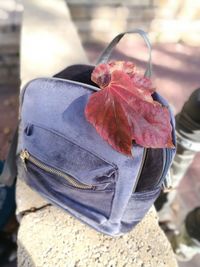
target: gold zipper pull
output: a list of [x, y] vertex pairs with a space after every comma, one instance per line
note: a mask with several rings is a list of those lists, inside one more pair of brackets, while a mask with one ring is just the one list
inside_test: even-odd
[[27, 150], [22, 150], [20, 154], [20, 157], [23, 163], [26, 170], [27, 170], [26, 164], [26, 160], [29, 159], [30, 155]]
[[27, 159], [29, 159], [30, 155], [27, 150], [22, 150], [20, 154], [20, 158], [21, 158], [23, 162]]

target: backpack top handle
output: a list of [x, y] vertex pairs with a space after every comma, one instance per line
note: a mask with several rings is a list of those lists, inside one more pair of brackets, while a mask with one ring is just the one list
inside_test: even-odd
[[152, 50], [150, 42], [148, 38], [147, 33], [140, 29], [135, 29], [133, 30], [124, 32], [119, 34], [113, 39], [100, 56], [98, 60], [97, 59], [97, 64], [106, 63], [109, 59], [111, 55], [112, 51], [123, 37], [124, 35], [129, 34], [133, 34], [137, 33], [138, 34], [142, 37], [145, 42], [147, 47], [148, 47], [149, 53], [149, 57], [146, 70], [144, 76], [147, 77], [151, 77], [152, 75], [152, 67], [151, 50]]

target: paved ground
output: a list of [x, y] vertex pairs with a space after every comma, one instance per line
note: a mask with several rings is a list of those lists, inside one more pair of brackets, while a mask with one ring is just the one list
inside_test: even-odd
[[17, 123], [17, 118], [18, 98], [18, 89], [17, 85], [12, 84], [14, 85], [0, 85], [0, 159], [2, 160], [4, 159], [8, 149], [11, 138], [12, 140], [13, 129], [16, 127]]
[[[154, 78], [157, 89], [172, 105], [175, 113], [179, 112], [183, 104], [193, 90], [200, 86], [200, 77], [199, 73], [200, 61], [200, 48], [194, 48], [180, 44], [161, 44], [159, 45], [155, 45], [153, 50]], [[17, 86], [0, 86], [0, 93], [0, 159], [3, 159], [6, 152], [12, 131], [15, 127], [17, 122], [17, 95], [18, 90]], [[179, 188], [179, 196], [176, 209], [177, 213], [176, 219], [179, 224], [183, 219], [187, 211], [200, 204], [200, 181], [199, 177], [200, 171], [200, 166], [198, 165], [200, 158], [200, 154], [198, 154], [195, 159], [192, 165], [185, 176]], [[118, 52], [113, 54], [116, 60], [122, 58], [126, 60], [133, 60], [142, 70], [145, 65], [145, 61], [147, 57], [145, 48], [141, 42], [138, 41], [133, 45], [130, 41], [126, 40], [119, 46]], [[90, 60], [94, 62], [98, 54], [103, 48], [102, 44], [93, 43], [84, 44]], [[196, 256], [190, 263], [180, 264], [181, 267], [187, 267], [185, 266], [195, 267], [199, 266], [200, 256]]]

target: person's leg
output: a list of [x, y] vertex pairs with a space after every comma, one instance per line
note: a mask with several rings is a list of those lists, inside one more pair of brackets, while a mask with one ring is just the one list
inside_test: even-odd
[[179, 260], [189, 261], [195, 254], [200, 253], [200, 207], [193, 210], [187, 215], [178, 232], [176, 235], [176, 226], [172, 223], [172, 205], [177, 194], [177, 189], [183, 177], [193, 160], [196, 153], [200, 151], [200, 88], [194, 91], [187, 102], [185, 103], [181, 112], [176, 117], [177, 148], [177, 152], [176, 154], [170, 170], [171, 173], [173, 190], [167, 193], [162, 193], [155, 203], [155, 205], [159, 214], [159, 221], [171, 242], [173, 249]]
[[176, 124], [177, 146], [177, 151], [174, 160], [170, 169], [170, 173], [172, 178], [172, 184], [173, 190], [166, 193], [162, 193], [155, 203], [156, 208], [159, 213], [159, 218], [161, 223], [166, 223], [171, 220], [171, 206], [175, 198], [177, 193], [177, 189], [184, 175], [191, 164], [196, 154], [196, 153], [200, 151], [200, 88], [197, 88], [192, 94], [188, 100], [184, 105], [182, 110], [176, 117]]
[[178, 234], [176, 235], [172, 235], [170, 240], [174, 251], [180, 261], [188, 261], [192, 259], [196, 254], [200, 253], [200, 207], [197, 207], [189, 213], [187, 215], [184, 221]]
[[[0, 266], [3, 266], [9, 262], [13, 261], [16, 257], [16, 248], [17, 246], [14, 238], [16, 234], [18, 225], [17, 224], [15, 217], [15, 183], [12, 187], [2, 186], [0, 186]], [[0, 161], [0, 175], [3, 168], [4, 161]]]

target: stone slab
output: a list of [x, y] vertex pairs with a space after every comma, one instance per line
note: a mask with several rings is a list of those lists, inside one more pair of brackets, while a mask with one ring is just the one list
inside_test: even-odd
[[31, 79], [43, 76], [51, 76], [58, 72], [67, 66], [73, 64], [87, 62], [87, 60], [77, 33], [76, 29], [73, 24], [67, 7], [65, 1], [61, 0], [50, 0], [46, 1], [34, 0], [23, 1], [24, 7], [24, 12], [22, 32], [21, 53], [21, 79], [23, 84]]
[[170, 246], [158, 225], [156, 215], [154, 209], [149, 212], [141, 223], [139, 223], [133, 231], [121, 237], [114, 238], [98, 233], [84, 224], [73, 218], [59, 209], [52, 206], [24, 216], [18, 234], [18, 267], [79, 267], [144, 267], [178, 267]]
[[28, 210], [37, 209], [38, 209], [46, 205], [48, 202], [44, 199], [37, 193], [34, 191], [29, 187], [20, 179], [18, 179], [17, 182], [16, 196], [17, 202], [17, 208], [16, 213], [18, 218], [20, 218], [22, 214]]

